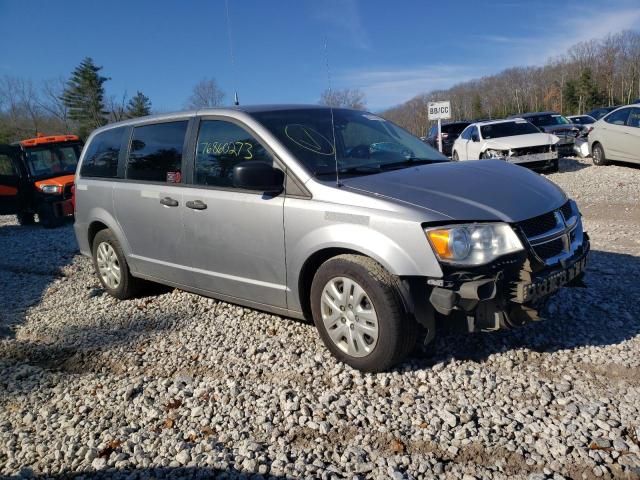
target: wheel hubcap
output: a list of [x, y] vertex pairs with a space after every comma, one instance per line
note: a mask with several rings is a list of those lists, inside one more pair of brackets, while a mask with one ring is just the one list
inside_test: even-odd
[[121, 272], [117, 254], [111, 245], [105, 241], [99, 244], [96, 257], [99, 273], [103, 281], [109, 288], [114, 289], [118, 288], [121, 280]]
[[321, 314], [323, 323], [332, 342], [345, 353], [354, 357], [363, 357], [369, 355], [376, 346], [378, 338], [378, 320], [374, 306], [366, 292], [358, 283], [347, 277], [336, 277], [327, 282], [323, 290], [321, 301]]

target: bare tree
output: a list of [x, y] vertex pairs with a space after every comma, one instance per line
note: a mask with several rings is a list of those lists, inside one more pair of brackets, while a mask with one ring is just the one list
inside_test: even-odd
[[210, 108], [221, 105], [225, 95], [218, 85], [214, 78], [203, 79], [194, 86], [192, 93], [185, 106], [190, 109]]
[[66, 131], [70, 130], [69, 112], [68, 108], [62, 100], [62, 95], [64, 91], [66, 83], [66, 79], [62, 77], [46, 80], [42, 83], [41, 94], [38, 100], [38, 104], [44, 111], [58, 119], [64, 126]]
[[364, 93], [358, 89], [347, 89], [337, 90], [328, 89], [322, 92], [319, 103], [326, 106], [352, 108], [362, 110], [366, 109], [366, 98]]
[[124, 120], [128, 118], [126, 104], [127, 106], [127, 95], [126, 90], [119, 101], [115, 95], [110, 95], [106, 103], [106, 107], [108, 111], [108, 116], [109, 122], [116, 122]]

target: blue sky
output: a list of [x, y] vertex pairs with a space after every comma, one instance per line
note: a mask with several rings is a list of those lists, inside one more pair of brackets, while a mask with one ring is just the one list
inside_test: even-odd
[[[577, 42], [630, 28], [640, 30], [640, 3], [636, 0], [574, 0], [480, 1], [298, 0], [229, 0], [237, 83], [241, 103], [315, 103], [328, 84], [324, 44], [326, 39], [333, 88], [357, 87], [366, 92], [369, 110], [379, 110], [405, 101], [418, 94], [496, 72], [511, 66], [540, 64]], [[156, 110], [167, 111], [182, 108], [194, 84], [204, 77], [215, 77], [232, 102], [234, 78], [230, 60], [224, 0], [88, 1], [0, 0], [2, 39], [0, 46], [0, 74], [27, 77], [36, 82], [69, 74], [84, 56], [91, 56], [111, 79], [106, 85], [108, 94], [120, 96], [125, 90], [130, 97], [138, 88], [150, 97]]]

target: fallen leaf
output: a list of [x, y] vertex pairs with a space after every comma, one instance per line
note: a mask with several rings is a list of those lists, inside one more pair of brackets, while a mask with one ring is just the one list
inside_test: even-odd
[[390, 444], [390, 449], [395, 453], [404, 453], [406, 448], [404, 443], [397, 439], [393, 439]]
[[207, 437], [214, 434], [215, 433], [211, 427], [207, 426], [206, 426], [202, 428], [201, 432], [205, 438], [206, 437]]
[[428, 427], [429, 425], [428, 423], [424, 422], [423, 422], [418, 425], [418, 427], [423, 429]]
[[98, 452], [98, 456], [101, 458], [109, 458], [111, 454], [112, 453], [118, 448], [122, 445], [122, 441], [115, 439], [109, 442], [106, 447]]
[[174, 419], [170, 418], [168, 418], [164, 421], [163, 426], [165, 429], [169, 429], [173, 428], [175, 422]]
[[175, 409], [179, 408], [182, 404], [182, 401], [178, 399], [171, 399], [166, 406], [167, 409]]

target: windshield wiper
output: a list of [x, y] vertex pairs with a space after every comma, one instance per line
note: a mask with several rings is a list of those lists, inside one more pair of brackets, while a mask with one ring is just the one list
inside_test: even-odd
[[434, 163], [440, 163], [446, 160], [431, 159], [415, 157], [410, 157], [402, 161], [388, 163], [381, 165], [381, 169], [386, 170], [399, 169], [417, 165], [424, 165]]
[[[338, 169], [338, 174], [365, 174], [363, 175], [380, 173], [382, 171], [380, 165], [357, 165], [359, 166], [346, 167], [342, 167]], [[335, 175], [337, 171], [333, 170], [328, 170], [324, 171], [317, 171], [313, 173], [317, 176]]]

